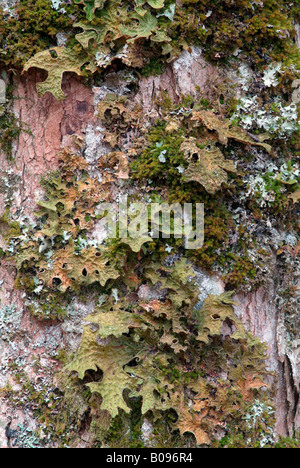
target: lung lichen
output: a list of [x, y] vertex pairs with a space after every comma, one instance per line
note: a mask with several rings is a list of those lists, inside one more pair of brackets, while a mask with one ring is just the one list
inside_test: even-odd
[[[48, 74], [37, 86], [40, 96], [49, 91], [57, 100], [63, 100], [62, 82], [65, 71], [84, 77], [104, 73], [112, 67], [133, 69], [147, 76], [152, 70], [160, 71], [184, 50], [189, 52], [192, 45], [200, 46], [208, 60], [224, 65], [229, 60], [243, 93], [239, 101], [221, 84], [214, 100], [201, 96], [181, 97], [175, 105], [167, 94], [158, 99], [152, 116], [146, 115], [133, 99], [109, 93], [97, 105], [97, 116], [103, 127], [104, 143], [111, 149], [91, 168], [80, 149], [77, 153], [66, 149], [61, 153], [59, 169], [41, 180], [45, 198], [39, 200], [34, 222], [22, 219], [17, 223], [10, 219], [9, 209], [12, 198], [7, 186], [11, 179], [2, 177], [0, 192], [6, 192], [7, 211], [0, 221], [6, 244], [0, 255], [14, 260], [18, 273], [15, 286], [26, 290], [28, 307], [35, 318], [42, 320], [64, 320], [68, 315], [72, 298], [89, 299], [93, 312], [87, 317], [80, 347], [71, 360], [61, 352], [61, 359], [67, 362], [59, 377], [65, 400], [52, 406], [67, 411], [55, 419], [59, 429], [49, 434], [67, 444], [69, 439], [62, 434], [69, 423], [75, 432], [88, 415], [96, 446], [111, 442], [125, 424], [130, 424], [129, 446], [147, 445], [142, 436], [142, 425], [147, 421], [165, 431], [180, 446], [190, 434], [192, 445], [218, 447], [274, 447], [274, 412], [272, 391], [266, 383], [266, 347], [246, 331], [234, 312], [233, 294], [210, 295], [199, 305], [199, 290], [194, 282], [197, 268], [218, 274], [225, 282], [225, 291], [254, 288], [274, 274], [272, 239], [276, 227], [288, 227], [292, 232], [278, 249], [277, 255], [296, 257], [299, 252], [297, 210], [300, 196], [298, 103], [294, 99], [299, 53], [294, 43], [294, 19], [300, 12], [295, 2], [238, 0], [234, 1], [183, 0], [180, 6], [169, 0], [77, 0], [72, 2], [39, 0], [20, 0], [12, 17], [4, 12], [0, 19], [0, 62], [15, 69], [39, 68]], [[105, 231], [100, 241], [95, 233], [101, 221], [100, 203], [112, 201], [123, 187], [135, 201], [152, 202], [205, 203], [205, 238], [203, 248], [190, 252], [184, 251], [183, 239], [107, 239]], [[9, 153], [21, 127], [15, 126], [14, 115], [7, 113], [5, 122], [0, 115], [0, 143]], [[23, 382], [27, 396], [41, 412], [46, 405], [34, 386]], [[288, 301], [281, 290], [282, 307], [295, 306], [290, 293]], [[66, 36], [63, 45], [57, 46], [57, 34], [63, 31]], [[2, 309], [2, 321], [9, 320], [12, 310]], [[47, 411], [40, 421], [51, 424]], [[262, 225], [268, 242], [262, 242]], [[20, 441], [26, 432], [19, 430]], [[7, 388], [13, 400], [16, 395]]]

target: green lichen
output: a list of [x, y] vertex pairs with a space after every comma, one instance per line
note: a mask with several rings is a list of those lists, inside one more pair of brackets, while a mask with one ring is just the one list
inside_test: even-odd
[[[72, 3], [37, 0], [34, 10], [31, 0], [20, 0], [13, 16], [3, 15], [0, 19], [0, 61], [5, 66], [42, 69], [49, 74], [38, 86], [39, 95], [50, 92], [59, 100], [65, 99], [61, 84], [65, 71], [84, 77], [106, 72], [111, 66], [133, 68], [145, 75], [162, 72], [167, 64], [192, 45], [200, 46], [208, 60], [232, 65], [246, 93], [238, 102], [227, 85], [216, 85], [214, 98], [183, 96], [175, 106], [166, 93], [156, 103], [157, 121], [149, 123], [141, 110], [128, 99], [110, 93], [98, 104], [98, 117], [104, 127], [104, 140], [113, 150], [99, 161], [103, 183], [90, 175], [89, 166], [82, 156], [65, 151], [61, 154], [59, 170], [42, 179], [44, 198], [38, 202], [35, 222], [29, 225], [10, 220], [8, 208], [0, 224], [8, 245], [1, 255], [14, 261], [18, 272], [16, 287], [26, 288], [29, 311], [39, 320], [64, 320], [68, 315], [72, 298], [79, 297], [94, 303], [94, 311], [87, 319], [80, 347], [71, 360], [62, 349], [56, 357], [65, 364], [58, 380], [60, 389], [37, 388], [16, 365], [11, 364], [11, 371], [22, 392], [13, 392], [10, 386], [3, 390], [13, 404], [30, 405], [49, 441], [20, 427], [16, 438], [23, 447], [59, 443], [63, 446], [77, 445], [76, 433], [89, 426], [96, 447], [143, 447], [150, 443], [156, 446], [274, 447], [274, 418], [273, 396], [265, 381], [265, 345], [247, 333], [235, 314], [231, 293], [207, 297], [202, 305], [198, 303], [198, 292], [193, 282], [194, 266], [221, 275], [227, 290], [256, 287], [262, 281], [260, 261], [266, 267], [270, 250], [261, 248], [255, 237], [256, 227], [271, 216], [284, 225], [295, 213], [295, 206], [299, 201], [299, 142], [298, 107], [290, 102], [300, 56], [294, 43], [294, 19], [300, 12], [295, 2], [238, 0], [234, 1], [186, 0], [179, 6], [168, 0], [135, 1], [127, 0], [77, 0]], [[90, 235], [99, 220], [98, 204], [109, 199], [120, 178], [135, 190], [134, 200], [205, 203], [205, 240], [202, 249], [185, 253], [182, 239], [133, 240], [118, 239], [97, 243]], [[11, 151], [15, 125], [12, 115], [8, 114], [2, 128], [7, 150]], [[278, 164], [258, 170], [252, 160], [258, 156], [265, 161], [278, 160]], [[249, 62], [256, 79], [234, 65], [241, 59]], [[138, 295], [142, 286], [156, 292], [156, 299], [143, 299]], [[147, 442], [142, 434], [145, 420], [153, 424], [153, 435]], [[124, 140], [130, 132], [137, 136], [130, 150], [124, 148]], [[16, 309], [1, 309], [3, 327]], [[65, 32], [65, 45], [57, 47], [55, 35]], [[235, 208], [240, 205], [249, 218], [246, 222]], [[298, 442], [285, 440], [278, 445], [293, 446]], [[3, 180], [0, 186], [2, 193], [7, 185]], [[260, 82], [262, 91], [255, 89], [256, 82]]]
[[[239, 191], [238, 183], [240, 176], [234, 162], [224, 158], [223, 154], [238, 154], [243, 144], [254, 144], [260, 146], [269, 154], [271, 146], [255, 141], [238, 127], [231, 127], [227, 122], [206, 109], [195, 100], [184, 100], [175, 107], [169, 103], [165, 107], [162, 120], [157, 121], [148, 134], [146, 138], [142, 137], [143, 145], [141, 152], [140, 148], [141, 144], [139, 139], [136, 143], [135, 157], [131, 164], [132, 176], [153, 189], [148, 194], [153, 200], [160, 191], [164, 192], [168, 189], [168, 202], [194, 203], [205, 203], [205, 238], [203, 247], [190, 254], [196, 261], [199, 266], [210, 271], [219, 270], [229, 288], [235, 288], [252, 281], [254, 285], [259, 262], [255, 265], [248, 252], [253, 246], [253, 240], [241, 226], [237, 226], [224, 200], [224, 193], [227, 189], [232, 192]], [[238, 237], [234, 247], [229, 243], [234, 231]], [[170, 245], [177, 248], [183, 244], [171, 240]], [[219, 141], [227, 144], [221, 152]]]
[[74, 6], [79, 3], [85, 5], [84, 9], [87, 15], [87, 19], [73, 23], [74, 31], [81, 29], [81, 33], [74, 35], [78, 45], [52, 49], [54, 50], [37, 52], [25, 65], [25, 70], [35, 67], [48, 71], [48, 77], [46, 83], [38, 85], [42, 94], [49, 91], [59, 99], [64, 99], [60, 87], [63, 73], [71, 71], [81, 75], [81, 67], [85, 66], [85, 70], [92, 73], [98, 72], [108, 67], [115, 61], [120, 61], [129, 67], [141, 68], [149, 62], [157, 48], [162, 51], [164, 46], [171, 40], [160, 27], [157, 15], [162, 15], [164, 1], [158, 2], [135, 2], [115, 0], [108, 0], [95, 3], [76, 2]]
[[22, 131], [30, 133], [28, 128], [18, 119], [13, 111], [13, 104], [15, 100], [15, 96], [13, 94], [13, 86], [9, 83], [7, 83], [5, 97], [6, 102], [0, 105], [0, 149], [9, 159], [13, 159], [13, 154], [14, 144], [17, 140]]

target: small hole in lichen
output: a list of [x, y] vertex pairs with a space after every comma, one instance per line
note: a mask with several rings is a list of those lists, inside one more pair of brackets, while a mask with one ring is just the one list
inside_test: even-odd
[[82, 275], [85, 277], [87, 277], [87, 270], [84, 268], [82, 271]]
[[55, 278], [53, 278], [52, 283], [54, 287], [57, 286], [61, 285], [62, 283], [61, 279], [57, 277]]

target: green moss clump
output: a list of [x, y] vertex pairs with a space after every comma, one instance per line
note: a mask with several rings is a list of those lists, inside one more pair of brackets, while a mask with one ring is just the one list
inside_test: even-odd
[[0, 117], [0, 149], [10, 157], [12, 156], [13, 148], [13, 144], [20, 134], [22, 130], [21, 129], [19, 121], [16, 117], [12, 112], [5, 112], [3, 109], [3, 113]]
[[[181, 103], [175, 106], [169, 101], [168, 96], [164, 96], [158, 104], [162, 111], [164, 118], [155, 123], [143, 141], [143, 150], [137, 141], [137, 156], [132, 161], [131, 165], [132, 177], [152, 188], [148, 195], [153, 200], [160, 195], [170, 203], [203, 203], [205, 208], [205, 221], [204, 244], [202, 248], [195, 251], [188, 251], [187, 256], [193, 258], [197, 265], [210, 272], [219, 271], [227, 285], [229, 289], [236, 289], [249, 282], [254, 285], [258, 267], [247, 251], [254, 246], [250, 235], [240, 226], [235, 223], [234, 219], [227, 206], [226, 193], [235, 193], [238, 197], [239, 185], [239, 174], [230, 176], [227, 184], [223, 184], [220, 190], [213, 194], [208, 192], [204, 187], [193, 181], [187, 182], [183, 176], [189, 164], [182, 150], [182, 144], [191, 137], [196, 138], [199, 149], [206, 147], [207, 137], [213, 142], [214, 134], [206, 132], [205, 127], [194, 129], [190, 122], [191, 113], [200, 106], [206, 112], [209, 106], [208, 102], [204, 108], [200, 98], [200, 103], [187, 97], [182, 99]], [[233, 152], [238, 153], [241, 149], [238, 145], [229, 145], [223, 152], [229, 156]], [[158, 242], [155, 247], [149, 245], [155, 252], [165, 256], [165, 246]], [[182, 240], [170, 239], [169, 245], [177, 249], [183, 246]], [[238, 237], [233, 247], [230, 240], [235, 232]], [[176, 114], [180, 116], [176, 121]], [[176, 131], [171, 126], [175, 125]]]
[[161, 74], [165, 71], [166, 67], [166, 61], [156, 57], [151, 59], [150, 58], [149, 64], [144, 66], [141, 70], [141, 75], [145, 77], [150, 76], [157, 76]]
[[279, 441], [276, 443], [275, 448], [300, 448], [300, 440], [299, 438], [281, 437], [280, 437]]

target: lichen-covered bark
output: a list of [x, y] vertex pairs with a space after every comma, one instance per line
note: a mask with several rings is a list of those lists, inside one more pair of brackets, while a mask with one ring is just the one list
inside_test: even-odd
[[[107, 129], [99, 117], [99, 107], [110, 94], [129, 95], [132, 114], [136, 105], [151, 127], [160, 116], [157, 101], [160, 95], [168, 95], [173, 106], [180, 103], [183, 96], [191, 95], [191, 99], [214, 100], [224, 84], [236, 98], [243, 97], [245, 84], [238, 73], [226, 66], [213, 64], [205, 59], [200, 47], [191, 46], [167, 65], [163, 73], [134, 79], [134, 92], [128, 90], [128, 80], [122, 70], [112, 69], [91, 87], [82, 79], [70, 73], [63, 74], [62, 89], [66, 98], [59, 102], [50, 92], [38, 97], [36, 85], [45, 78], [35, 67], [13, 78], [14, 98], [11, 110], [22, 123], [23, 130], [13, 144], [12, 159], [2, 152], [0, 158], [0, 249], [7, 250], [7, 230], [14, 228], [12, 221], [22, 226], [33, 225], [36, 218], [37, 203], [42, 200], [45, 193], [40, 181], [54, 171], [59, 170], [60, 152], [67, 149], [83, 156], [88, 165], [87, 174], [101, 184], [106, 184], [105, 158], [114, 148], [108, 138]], [[94, 292], [72, 296], [62, 305], [65, 315], [62, 321], [42, 314], [38, 296], [35, 302], [20, 280], [14, 260], [8, 255], [0, 261], [0, 447], [56, 447], [71, 442], [76, 447], [90, 447], [93, 442], [88, 425], [91, 410], [79, 395], [77, 409], [72, 417], [66, 408], [70, 395], [63, 394], [57, 379], [66, 362], [65, 353], [71, 355], [79, 349], [86, 317], [93, 313], [96, 303]], [[299, 271], [299, 239], [285, 226], [280, 227], [272, 220], [263, 226], [260, 233], [257, 227], [253, 236], [268, 251], [258, 272], [261, 283], [252, 288], [246, 282], [233, 296], [235, 313], [247, 331], [267, 345], [268, 384], [275, 389], [276, 436], [294, 437], [300, 429], [300, 404], [299, 399], [300, 349], [297, 292], [300, 286]], [[212, 295], [218, 296], [226, 291], [226, 281], [220, 271], [214, 272], [197, 267], [196, 280], [200, 304]], [[152, 303], [164, 299], [160, 289], [141, 284], [133, 294], [143, 301]], [[124, 150], [130, 151], [138, 131], [133, 126], [121, 136]], [[133, 189], [126, 186], [127, 174], [112, 188], [112, 199]], [[254, 158], [249, 164], [252, 169], [262, 164], [261, 142], [254, 140], [258, 146], [253, 150]], [[195, 434], [199, 445], [211, 443], [206, 435], [198, 432], [191, 421], [189, 431]], [[106, 237], [100, 222], [89, 235], [92, 240]], [[66, 411], [65, 415], [54, 429], [50, 414]], [[222, 338], [232, 335], [232, 323], [223, 322]], [[144, 438], [149, 441], [152, 425], [145, 419], [143, 424]], [[235, 199], [230, 206], [233, 215], [243, 220]], [[219, 427], [220, 439], [226, 434]], [[297, 43], [299, 47], [299, 29], [297, 25]]]

